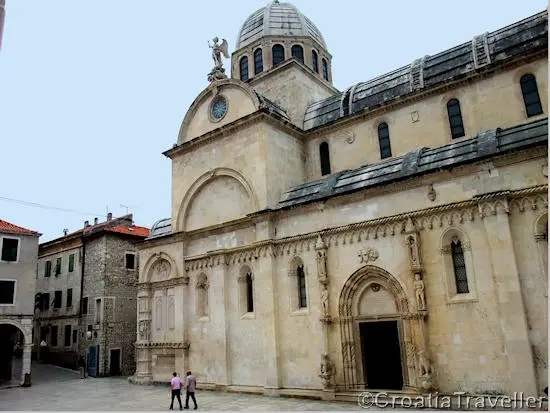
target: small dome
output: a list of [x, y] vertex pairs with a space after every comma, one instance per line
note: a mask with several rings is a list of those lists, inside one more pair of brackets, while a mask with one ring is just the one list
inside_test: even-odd
[[166, 235], [171, 233], [171, 218], [166, 218], [157, 221], [154, 223], [149, 233], [149, 237], [147, 238], [154, 238]]
[[235, 48], [239, 49], [247, 45], [264, 36], [276, 36], [280, 37], [291, 36], [304, 36], [311, 37], [319, 43], [325, 49], [327, 49], [326, 44], [318, 28], [304, 15], [293, 5], [289, 3], [280, 3], [276, 0], [265, 7], [257, 11], [247, 18], [240, 31]]

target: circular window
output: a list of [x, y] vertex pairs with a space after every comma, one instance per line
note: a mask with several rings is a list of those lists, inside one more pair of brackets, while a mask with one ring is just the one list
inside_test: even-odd
[[227, 102], [225, 98], [221, 96], [218, 96], [212, 104], [211, 108], [211, 112], [210, 114], [213, 121], [218, 121], [222, 119], [225, 115], [227, 111]]

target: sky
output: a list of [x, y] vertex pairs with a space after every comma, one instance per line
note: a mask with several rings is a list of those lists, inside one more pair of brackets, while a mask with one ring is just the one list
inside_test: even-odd
[[[161, 154], [176, 142], [181, 123], [191, 103], [208, 84], [206, 76], [213, 66], [207, 42], [216, 36], [227, 39], [232, 53], [242, 23], [250, 14], [267, 4], [267, 0], [211, 1], [165, 0], [104, 0], [86, 1], [64, 0], [6, 0], [6, 14], [0, 59], [0, 219], [41, 233], [40, 243], [62, 236], [65, 228], [71, 232], [82, 228], [85, 220], [104, 220], [108, 210], [116, 217], [132, 212], [135, 224], [150, 227], [157, 220], [171, 215], [171, 161]], [[463, 0], [459, 2], [432, 0], [340, 1], [294, 0], [293, 4], [321, 30], [332, 57], [333, 84], [340, 90], [403, 66], [422, 56], [434, 54], [472, 39], [476, 35], [495, 30], [548, 8], [546, 1]], [[230, 71], [230, 61], [225, 59], [224, 66]]]

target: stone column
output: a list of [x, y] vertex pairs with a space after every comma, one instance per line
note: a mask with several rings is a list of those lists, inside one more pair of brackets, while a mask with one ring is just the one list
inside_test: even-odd
[[540, 271], [543, 276], [545, 288], [545, 297], [548, 297], [548, 241], [546, 233], [536, 233], [534, 236], [537, 246]]
[[147, 284], [141, 285], [138, 294], [138, 313], [137, 332], [136, 355], [136, 366], [135, 381], [142, 383], [148, 383], [152, 382], [153, 378], [151, 367], [151, 351], [148, 345], [150, 341], [151, 327], [151, 301], [150, 291]]
[[[22, 370], [22, 376], [21, 378], [23, 386], [27, 387], [31, 386], [31, 353], [33, 345], [32, 343], [26, 344], [25, 342], [23, 351]], [[28, 378], [25, 377], [28, 373]], [[29, 337], [25, 337], [26, 340]]]
[[495, 205], [489, 205], [489, 214], [485, 214], [487, 205], [479, 204], [479, 213], [483, 221], [489, 249], [489, 256], [492, 266], [500, 317], [500, 327], [504, 343], [504, 351], [508, 366], [508, 392], [523, 392], [524, 396], [537, 395], [536, 377], [533, 358], [528, 333], [528, 328], [515, 255], [508, 215], [508, 206], [506, 201], [498, 201], [502, 207]]
[[318, 279], [320, 287], [320, 306], [321, 314], [320, 321], [322, 325], [323, 337], [323, 350], [320, 359], [320, 372], [319, 377], [321, 378], [323, 386], [323, 399], [334, 399], [333, 379], [334, 373], [334, 364], [330, 356], [330, 341], [329, 343], [330, 327], [332, 324], [332, 318], [330, 314], [330, 307], [328, 287], [329, 280], [327, 268], [327, 248], [319, 234], [315, 247], [316, 252], [317, 270]]
[[276, 299], [277, 297], [276, 288], [277, 264], [273, 246], [269, 246], [267, 252], [258, 258], [258, 277], [254, 277], [257, 284], [257, 291], [261, 292], [258, 302], [262, 302], [261, 306], [256, 306], [259, 318], [262, 319], [265, 374], [265, 382], [264, 393], [267, 395], [278, 395], [278, 390], [280, 387], [279, 366], [278, 329], [278, 315]]

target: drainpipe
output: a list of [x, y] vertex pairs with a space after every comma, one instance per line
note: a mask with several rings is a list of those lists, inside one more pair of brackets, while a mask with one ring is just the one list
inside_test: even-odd
[[[82, 310], [83, 292], [84, 280], [85, 258], [85, 243], [83, 238], [82, 242], [81, 253], [81, 272], [80, 299], [79, 303], [78, 316], [79, 324], [82, 324]], [[84, 339], [86, 339], [86, 330], [84, 333]]]

